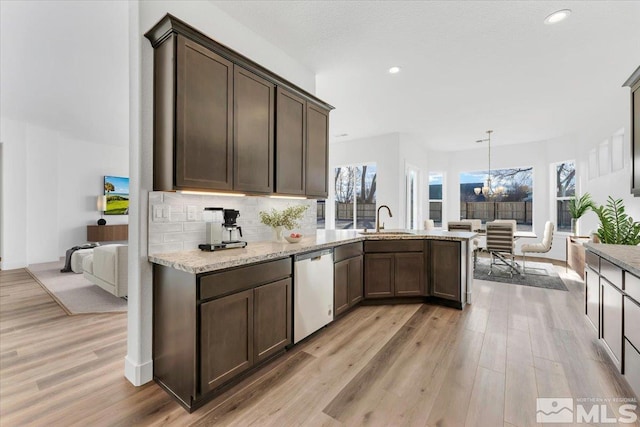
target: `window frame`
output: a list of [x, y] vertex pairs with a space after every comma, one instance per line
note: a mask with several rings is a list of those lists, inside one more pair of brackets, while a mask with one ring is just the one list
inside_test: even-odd
[[[434, 219], [434, 228], [442, 228], [444, 220], [445, 196], [445, 172], [434, 171], [428, 173], [427, 181], [428, 204], [429, 208], [427, 218], [431, 219], [431, 202], [440, 202], [440, 219], [439, 226]], [[431, 199], [430, 188], [430, 179], [431, 175], [439, 175], [441, 178], [441, 186], [442, 186], [440, 199]]]
[[[359, 162], [357, 163], [341, 164], [333, 166], [333, 176], [335, 181], [335, 177], [336, 169], [349, 167], [356, 168], [361, 168], [364, 166], [374, 166], [376, 169], [376, 181], [378, 172], [377, 162]], [[358, 223], [357, 212], [357, 193], [355, 189], [356, 181], [356, 175], [354, 175], [353, 214], [353, 224], [352, 228], [344, 228], [344, 230], [364, 230], [364, 228], [357, 228]], [[333, 215], [333, 229], [337, 229], [338, 212], [335, 208], [337, 201], [335, 189], [335, 182], [333, 186], [333, 198], [332, 209], [334, 210]], [[377, 187], [376, 190], [376, 199], [375, 206], [377, 210]], [[325, 219], [326, 217], [326, 203], [325, 205]], [[325, 229], [326, 227], [326, 219], [325, 221]], [[338, 229], [343, 230], [343, 227]]]
[[[556, 231], [556, 233], [570, 235], [571, 233], [571, 227], [569, 224], [569, 229], [560, 229], [560, 225], [558, 219], [558, 201], [567, 201], [575, 198], [575, 194], [577, 193], [577, 173], [578, 171], [576, 159], [568, 159], [566, 160], [559, 161], [551, 163], [552, 185], [552, 197], [553, 215]], [[558, 196], [558, 190], [557, 169], [560, 164], [564, 164], [567, 163], [573, 163], [574, 171], [574, 196]]]

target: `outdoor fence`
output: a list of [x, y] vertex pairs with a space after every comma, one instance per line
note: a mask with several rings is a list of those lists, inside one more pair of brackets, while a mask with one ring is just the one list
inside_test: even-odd
[[[356, 203], [356, 213], [358, 220], [366, 219], [375, 221], [376, 211], [376, 203]], [[353, 203], [344, 203], [336, 202], [335, 204], [336, 220], [353, 220]]]
[[518, 224], [532, 224], [532, 202], [461, 202], [461, 212], [460, 214], [462, 219], [479, 219], [485, 222], [497, 219], [515, 219]]

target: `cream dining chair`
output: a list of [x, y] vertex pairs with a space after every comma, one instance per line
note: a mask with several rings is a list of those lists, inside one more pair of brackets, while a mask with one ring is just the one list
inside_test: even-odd
[[545, 225], [544, 233], [542, 241], [538, 243], [529, 244], [525, 244], [521, 247], [523, 263], [522, 271], [522, 275], [525, 275], [525, 269], [526, 253], [536, 253], [540, 254], [549, 252], [551, 250], [555, 226], [553, 222], [547, 221]]

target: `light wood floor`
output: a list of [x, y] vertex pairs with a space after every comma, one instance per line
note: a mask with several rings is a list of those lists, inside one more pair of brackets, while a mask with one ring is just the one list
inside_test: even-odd
[[[189, 415], [153, 382], [136, 389], [123, 376], [126, 341], [126, 314], [68, 316], [24, 270], [0, 271], [0, 426], [192, 425], [284, 426], [425, 425], [531, 426], [535, 424], [535, 397], [635, 397], [608, 358], [582, 312], [583, 294], [581, 283], [567, 281], [570, 293], [476, 280], [474, 304], [462, 311], [429, 305], [361, 306], [222, 396]], [[619, 403], [609, 403], [610, 414], [616, 414]]]

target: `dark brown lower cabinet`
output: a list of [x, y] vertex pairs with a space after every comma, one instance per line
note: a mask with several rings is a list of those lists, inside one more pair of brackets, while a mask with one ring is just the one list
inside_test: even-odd
[[395, 269], [394, 279], [395, 289], [394, 296], [419, 296], [424, 295], [423, 285], [424, 281], [423, 276], [424, 266], [423, 268], [424, 259], [422, 253], [399, 253], [394, 255], [395, 259], [394, 267]]
[[283, 280], [259, 287], [254, 290], [254, 354], [256, 363], [264, 360], [283, 349], [291, 342], [291, 307], [292, 287], [291, 278]]
[[362, 270], [363, 260], [362, 255], [334, 263], [334, 316], [338, 316], [346, 311], [358, 303], [363, 299], [363, 274]]
[[240, 373], [250, 368], [254, 362], [254, 290], [249, 290], [201, 304], [200, 308], [201, 318], [200, 340], [201, 380], [201, 390], [205, 392], [214, 389]]
[[430, 267], [431, 277], [429, 282], [431, 283], [431, 295], [440, 298], [456, 301], [460, 301], [461, 295], [461, 253], [460, 242], [454, 241], [430, 240]]
[[[375, 253], [365, 253], [365, 298], [380, 298], [410, 296], [425, 296], [424, 285], [424, 256], [422, 251], [419, 252]], [[376, 243], [376, 245], [368, 245], [366, 250], [403, 249], [415, 249], [404, 242], [382, 241], [366, 243]], [[421, 249], [423, 242], [418, 242]]]
[[394, 264], [395, 259], [394, 254], [377, 253], [373, 254], [365, 254], [365, 298], [384, 298], [394, 296], [394, 277], [395, 273]]
[[191, 411], [208, 401], [219, 389], [223, 389], [237, 377], [282, 351], [292, 342], [292, 262], [290, 257], [277, 260], [253, 264], [212, 273], [195, 275], [164, 266], [154, 264], [153, 317], [153, 345], [154, 379], [177, 398], [181, 404]]

